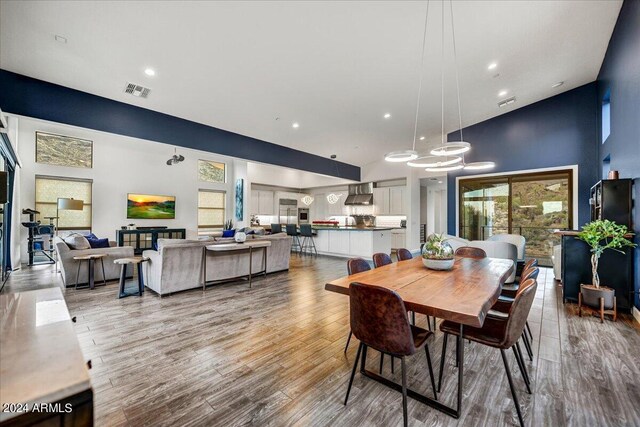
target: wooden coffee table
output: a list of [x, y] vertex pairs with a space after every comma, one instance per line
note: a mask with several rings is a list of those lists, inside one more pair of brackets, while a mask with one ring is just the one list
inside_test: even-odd
[[256, 273], [263, 273], [266, 277], [267, 265], [267, 248], [271, 246], [271, 242], [267, 240], [248, 240], [243, 243], [231, 243], [205, 246], [203, 252], [202, 266], [203, 282], [203, 290], [205, 290], [207, 285], [206, 274], [206, 265], [207, 253], [226, 253], [240, 251], [249, 251], [249, 271], [248, 278], [250, 289], [252, 285], [252, 278], [253, 274], [252, 267], [252, 254], [255, 249], [263, 249], [263, 269]]
[[88, 254], [90, 255], [74, 256], [73, 259], [78, 261], [78, 267], [77, 271], [75, 289], [78, 289], [79, 277], [80, 269], [83, 261], [88, 261], [88, 286], [92, 291], [95, 287], [94, 274], [95, 261], [99, 259], [101, 263], [102, 272], [103, 278], [103, 284], [98, 286], [106, 285], [106, 277], [105, 275], [103, 258], [107, 256], [107, 254]]

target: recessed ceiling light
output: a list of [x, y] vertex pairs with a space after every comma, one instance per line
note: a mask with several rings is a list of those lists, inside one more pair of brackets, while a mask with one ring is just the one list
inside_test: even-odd
[[147, 76], [155, 76], [156, 73], [155, 70], [154, 70], [150, 68], [146, 68], [145, 71], [144, 71]]
[[425, 136], [422, 136], [418, 139], [422, 140], [425, 140]]
[[499, 92], [498, 95], [499, 97], [503, 97], [503, 96], [507, 95], [508, 91], [507, 90], [503, 90]]
[[385, 113], [383, 117], [386, 119], [389, 119], [391, 116], [391, 114], [389, 113]]
[[497, 67], [497, 63], [493, 62], [494, 63], [490, 63], [487, 68], [489, 69], [487, 70], [492, 70], [496, 68]]
[[59, 35], [55, 35], [55, 40], [61, 43], [66, 44], [67, 42], [67, 38], [64, 37]]
[[444, 182], [440, 180], [439, 182], [438, 180], [438, 184], [442, 184]]
[[332, 159], [336, 159], [337, 157], [337, 155], [335, 154], [333, 154], [329, 157]]
[[299, 123], [295, 122], [292, 124], [293, 129], [294, 128], [299, 128]]
[[552, 88], [556, 88], [562, 86], [564, 83], [564, 81], [560, 81], [556, 83], [551, 86]]

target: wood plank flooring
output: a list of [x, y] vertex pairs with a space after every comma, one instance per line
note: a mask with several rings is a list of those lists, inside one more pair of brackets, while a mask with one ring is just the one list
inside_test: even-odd
[[[197, 289], [161, 298], [149, 290], [141, 297], [117, 299], [118, 285], [114, 282], [94, 290], [64, 290], [72, 316], [77, 316], [77, 334], [85, 357], [92, 360], [91, 378], [95, 393], [95, 414], [97, 426], [202, 426], [261, 425], [284, 426], [393, 426], [402, 424], [401, 394], [356, 374], [348, 406], [342, 404], [357, 345], [354, 338], [346, 355], [342, 353], [349, 329], [348, 298], [323, 289], [325, 281], [345, 275], [345, 259], [292, 255], [291, 270], [256, 279], [251, 290], [245, 281], [209, 287], [205, 292]], [[509, 358], [527, 426], [640, 426], [640, 329], [629, 315], [601, 324], [596, 317], [578, 318], [575, 304], [562, 305], [561, 290], [549, 269], [543, 269], [539, 277], [539, 287], [529, 320], [534, 334], [534, 361], [526, 361], [532, 380], [533, 395], [527, 394], [511, 352]], [[410, 425], [464, 426], [471, 425], [517, 425], [517, 419], [499, 351], [467, 343], [465, 349], [465, 386], [462, 418], [454, 419], [410, 399], [409, 404]], [[2, 292], [13, 292], [61, 284], [53, 266], [27, 268], [13, 274]], [[410, 388], [431, 394], [423, 352], [408, 359]], [[455, 403], [456, 377], [453, 347], [448, 348], [441, 401]], [[439, 331], [429, 344], [434, 366], [439, 367], [442, 335]], [[399, 382], [399, 369], [392, 375], [387, 357], [384, 374]], [[379, 357], [370, 351], [369, 369], [377, 369]], [[425, 317], [418, 315], [418, 323], [426, 327]]]

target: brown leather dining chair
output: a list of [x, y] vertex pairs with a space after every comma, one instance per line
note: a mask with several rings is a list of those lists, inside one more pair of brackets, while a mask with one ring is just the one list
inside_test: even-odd
[[413, 257], [411, 253], [408, 249], [404, 248], [401, 248], [397, 250], [396, 254], [398, 261], [403, 261], [412, 259]]
[[[362, 258], [352, 258], [347, 260], [347, 271], [348, 275], [352, 275], [358, 273], [371, 270], [371, 268], [368, 262]], [[345, 346], [344, 353], [346, 353], [352, 337], [352, 331], [350, 331], [348, 337], [347, 341]]]
[[344, 404], [347, 404], [357, 367], [360, 361], [360, 371], [364, 372], [366, 365], [367, 348], [371, 348], [381, 352], [401, 359], [404, 427], [408, 424], [407, 411], [407, 380], [406, 357], [415, 354], [420, 347], [424, 346], [431, 383], [435, 398], [437, 398], [435, 383], [429, 350], [426, 342], [433, 332], [411, 325], [409, 321], [404, 303], [400, 296], [394, 291], [381, 287], [359, 283], [351, 283], [349, 288], [351, 329], [360, 343], [350, 378]]
[[[537, 286], [536, 280], [530, 278], [523, 282], [521, 291], [515, 297], [506, 319], [487, 317], [481, 328], [465, 327], [463, 333], [463, 338], [500, 350], [520, 425], [525, 426], [505, 351], [512, 348], [524, 379], [526, 374], [522, 369], [516, 350], [514, 346], [523, 334], [525, 324], [535, 297]], [[460, 325], [451, 321], [443, 321], [439, 327], [444, 334], [439, 377], [439, 391], [442, 381], [447, 339], [448, 335], [460, 335]]]
[[377, 268], [390, 264], [392, 264], [392, 262], [391, 258], [388, 254], [384, 253], [376, 253], [373, 255], [373, 259], [374, 267]]
[[486, 253], [483, 249], [479, 248], [464, 246], [459, 248], [455, 251], [455, 255], [466, 258], [482, 259], [487, 257]]

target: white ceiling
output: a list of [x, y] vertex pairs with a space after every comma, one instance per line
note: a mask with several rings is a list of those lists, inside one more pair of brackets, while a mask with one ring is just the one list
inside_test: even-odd
[[[339, 160], [361, 166], [380, 159], [386, 151], [411, 147], [419, 76], [420, 52], [426, 2], [375, 1], [371, 2], [162, 2], [2, 1], [0, 8], [0, 68], [324, 156], [336, 153]], [[469, 125], [593, 81], [597, 77], [622, 1], [457, 1], [453, 2], [461, 89], [463, 125]], [[427, 135], [427, 141], [440, 140], [440, 61], [441, 2], [430, 3], [426, 65], [418, 135]], [[445, 132], [458, 129], [450, 29], [447, 2], [445, 61]], [[128, 81], [152, 87], [149, 99], [138, 99], [122, 92]], [[510, 107], [498, 109], [498, 92], [504, 89], [518, 101]], [[146, 66], [158, 71], [153, 79], [144, 74]], [[66, 44], [55, 41], [55, 34], [68, 38]], [[550, 86], [558, 80], [566, 83], [556, 90]], [[486, 67], [494, 61], [499, 65], [492, 73]], [[393, 115], [388, 121], [382, 118], [387, 111]], [[292, 129], [291, 123], [300, 122], [300, 128]]]

